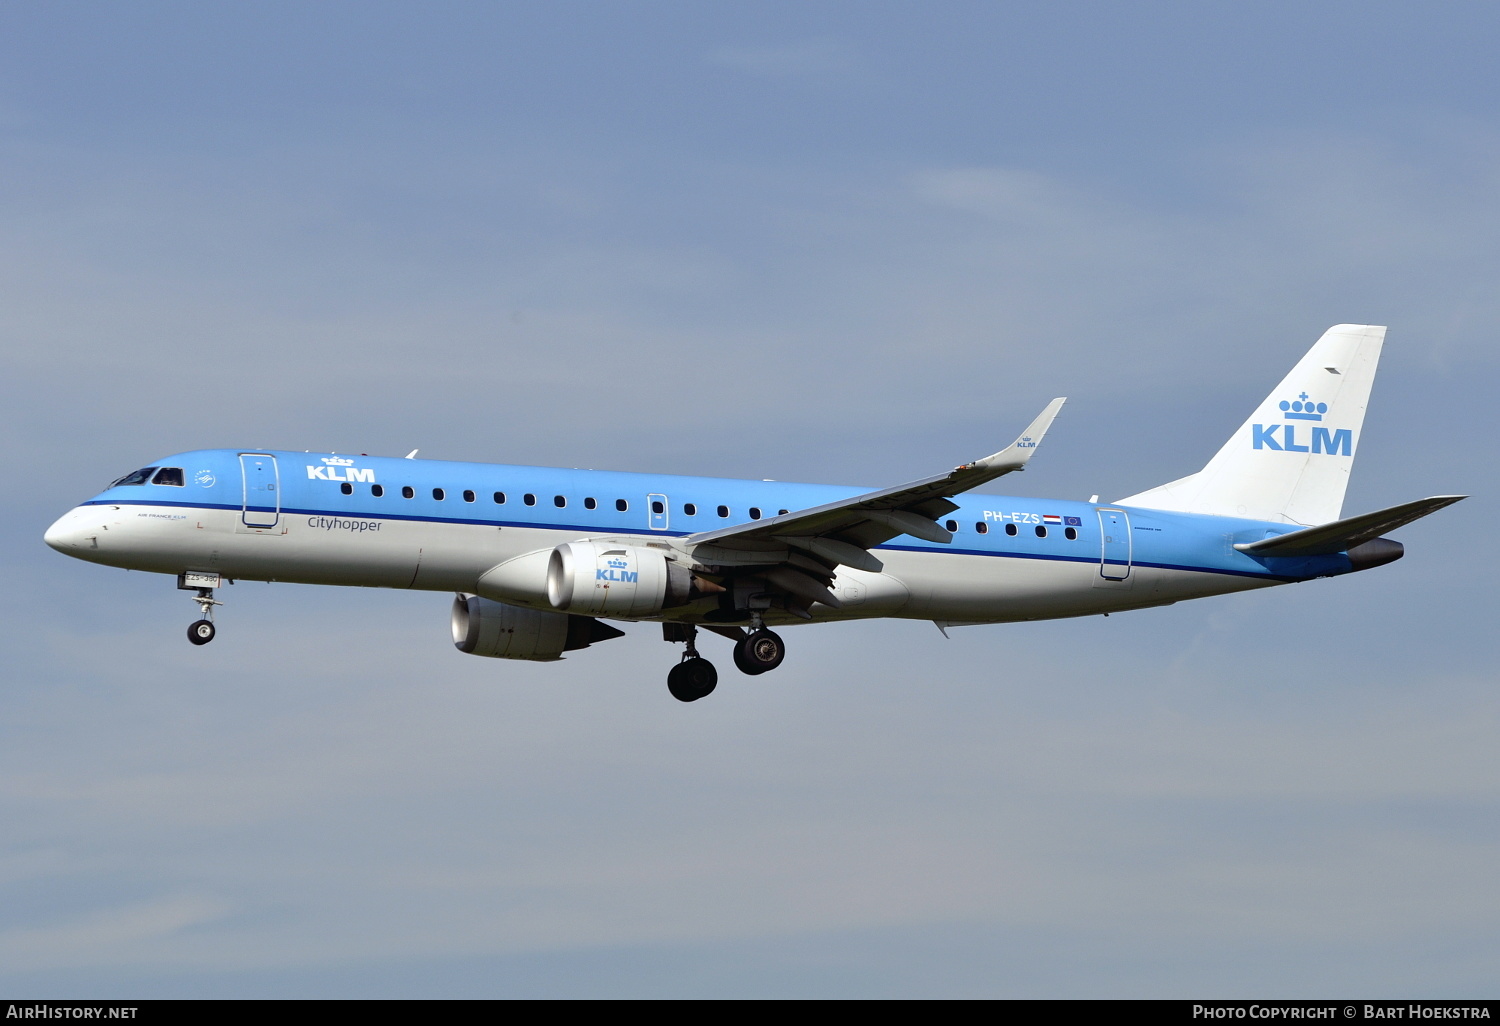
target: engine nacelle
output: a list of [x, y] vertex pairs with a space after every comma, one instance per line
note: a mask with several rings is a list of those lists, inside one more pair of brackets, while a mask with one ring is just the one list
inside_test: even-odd
[[576, 541], [560, 545], [551, 553], [547, 575], [547, 598], [555, 608], [579, 614], [625, 617], [648, 616], [667, 608], [684, 604], [697, 596], [694, 578], [688, 569], [666, 558], [664, 553], [656, 549], [610, 542]]
[[562, 653], [588, 647], [592, 643], [622, 636], [624, 632], [586, 616], [522, 608], [476, 596], [460, 595], [455, 599], [452, 610], [452, 630], [455, 646], [464, 653], [490, 657], [539, 661], [554, 661], [562, 658]]

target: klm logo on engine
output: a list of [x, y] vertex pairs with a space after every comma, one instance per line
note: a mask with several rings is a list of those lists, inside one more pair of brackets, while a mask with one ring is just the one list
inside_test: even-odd
[[[1352, 431], [1348, 429], [1331, 430], [1322, 426], [1310, 427], [1310, 436], [1305, 436], [1299, 441], [1299, 423], [1281, 423], [1272, 425], [1251, 424], [1253, 449], [1352, 456]], [[1321, 422], [1328, 411], [1327, 403], [1311, 401], [1305, 390], [1293, 401], [1282, 400], [1279, 404], [1285, 422]]]
[[321, 458], [322, 466], [307, 465], [308, 479], [371, 483], [375, 482], [375, 473], [373, 468], [354, 468], [352, 459], [337, 457]]
[[596, 569], [596, 582], [600, 581], [624, 583], [638, 583], [638, 572], [628, 570], [629, 562], [623, 559], [610, 559], [607, 563], [608, 569]]

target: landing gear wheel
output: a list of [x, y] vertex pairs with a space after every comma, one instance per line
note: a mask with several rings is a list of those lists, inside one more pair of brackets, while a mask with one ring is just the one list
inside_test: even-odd
[[208, 643], [214, 639], [216, 632], [214, 624], [205, 618], [191, 624], [187, 631], [188, 638], [192, 644], [201, 646]]
[[668, 676], [668, 688], [673, 697], [682, 702], [691, 702], [707, 696], [716, 688], [718, 674], [712, 663], [700, 657], [685, 659], [672, 669]]
[[779, 666], [785, 657], [785, 645], [780, 636], [771, 631], [763, 628], [751, 633], [735, 645], [733, 656], [736, 666], [743, 672], [750, 675], [755, 675], [767, 672]]

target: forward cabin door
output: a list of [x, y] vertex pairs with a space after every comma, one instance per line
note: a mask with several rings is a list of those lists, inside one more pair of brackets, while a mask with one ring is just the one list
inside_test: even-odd
[[279, 471], [276, 457], [267, 454], [243, 453], [239, 455], [243, 487], [242, 522], [246, 527], [259, 528], [275, 528], [279, 523], [280, 493]]

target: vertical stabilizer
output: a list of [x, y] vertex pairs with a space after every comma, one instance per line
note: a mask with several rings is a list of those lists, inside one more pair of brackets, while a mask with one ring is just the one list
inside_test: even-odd
[[1385, 334], [1386, 327], [1344, 324], [1330, 328], [1199, 473], [1120, 500], [1120, 505], [1314, 525], [1338, 520]]

